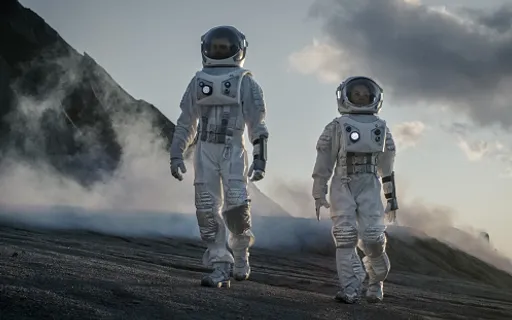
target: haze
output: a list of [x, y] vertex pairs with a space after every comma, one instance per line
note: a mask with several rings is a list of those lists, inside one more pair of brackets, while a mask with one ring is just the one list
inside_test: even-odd
[[379, 2], [364, 0], [347, 7], [352, 11], [349, 17], [334, 14], [354, 1], [342, 0], [323, 1], [297, 0], [292, 7], [282, 2], [265, 0], [248, 2], [221, 0], [212, 3], [197, 0], [179, 1], [153, 0], [145, 3], [133, 0], [87, 1], [47, 0], [21, 0], [22, 4], [38, 13], [69, 43], [80, 52], [86, 52], [110, 73], [117, 82], [133, 96], [153, 103], [175, 123], [179, 113], [179, 102], [184, 89], [196, 70], [200, 68], [199, 37], [210, 27], [221, 24], [234, 24], [246, 34], [249, 44], [246, 67], [252, 70], [265, 91], [268, 110], [267, 122], [271, 134], [267, 178], [257, 185], [267, 194], [285, 207], [292, 208], [293, 197], [275, 197], [280, 191], [274, 186], [293, 183], [309, 195], [317, 138], [325, 125], [337, 115], [334, 91], [340, 79], [353, 74], [367, 74], [376, 78], [386, 90], [386, 98], [381, 115], [388, 121], [396, 137], [399, 151], [396, 163], [400, 201], [412, 205], [420, 202], [429, 206], [444, 206], [455, 212], [455, 223], [489, 231], [494, 246], [511, 257], [509, 229], [512, 219], [508, 199], [512, 193], [511, 176], [512, 154], [510, 133], [512, 126], [511, 98], [512, 6], [504, 7], [498, 15], [492, 13], [510, 1], [443, 1], [383, 0]]

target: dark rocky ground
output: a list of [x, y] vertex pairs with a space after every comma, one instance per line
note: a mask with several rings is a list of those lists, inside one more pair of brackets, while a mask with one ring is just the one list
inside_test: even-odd
[[[81, 231], [63, 231], [20, 228], [3, 224], [0, 228], [0, 319], [255, 319], [512, 319], [512, 276], [479, 262], [488, 269], [481, 280], [478, 272], [473, 275], [469, 272], [473, 267], [469, 259], [474, 259], [461, 253], [457, 256], [447, 247], [435, 241], [413, 250], [417, 244], [390, 239], [390, 252], [394, 267], [386, 287], [386, 301], [379, 305], [371, 305], [364, 302], [358, 305], [346, 305], [335, 302], [332, 298], [337, 289], [333, 256], [301, 252], [287, 252], [283, 257], [275, 251], [254, 248], [252, 256], [253, 273], [249, 282], [232, 282], [231, 289], [212, 289], [198, 286], [201, 273], [206, 271], [199, 262], [204, 248], [198, 241], [168, 238], [128, 238]], [[438, 255], [421, 257], [421, 253], [434, 250], [433, 244], [437, 244]], [[450, 268], [432, 270], [433, 266], [444, 260], [446, 265], [453, 264]], [[396, 248], [408, 246], [406, 254], [400, 254]], [[452, 260], [442, 259], [443, 251], [448, 252]]]

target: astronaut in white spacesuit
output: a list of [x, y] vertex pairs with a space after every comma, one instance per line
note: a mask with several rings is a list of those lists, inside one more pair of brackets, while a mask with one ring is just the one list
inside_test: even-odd
[[[197, 143], [194, 151], [194, 178], [196, 214], [201, 238], [208, 245], [203, 257], [204, 266], [213, 268], [213, 272], [202, 277], [201, 285], [213, 287], [230, 287], [230, 270], [236, 280], [246, 280], [250, 275], [249, 250], [255, 239], [251, 229], [250, 199], [247, 188], [248, 178], [255, 182], [264, 178], [267, 155], [267, 142], [269, 134], [265, 123], [266, 109], [263, 92], [249, 70], [243, 68], [248, 44], [244, 34], [232, 26], [219, 26], [211, 29], [201, 37], [202, 70], [197, 72], [190, 82], [184, 94], [180, 105], [181, 114], [178, 118], [170, 150], [170, 163], [172, 175], [181, 181], [186, 170], [183, 157], [184, 153], [197, 135]], [[248, 167], [248, 157], [243, 136], [246, 125], [248, 130], [248, 135], [253, 146], [253, 163]], [[233, 253], [232, 255], [226, 245], [226, 239]], [[229, 232], [228, 238], [226, 226]]]
[[[319, 219], [321, 207], [329, 208], [333, 224], [332, 233], [336, 247], [336, 263], [341, 290], [336, 295], [337, 300], [348, 303], [354, 303], [359, 300], [362, 292], [362, 284], [368, 272], [369, 281], [366, 297], [369, 302], [378, 302], [383, 300], [383, 281], [387, 278], [390, 268], [390, 263], [385, 249], [386, 241], [384, 218], [386, 212], [392, 212], [398, 209], [395, 187], [394, 174], [395, 144], [386, 122], [375, 115], [381, 110], [383, 99], [383, 92], [380, 86], [368, 77], [350, 77], [338, 86], [336, 93], [339, 111], [341, 115], [326, 126], [317, 142], [317, 158], [312, 176], [314, 180], [312, 194], [315, 200], [317, 218]], [[356, 246], [362, 250], [365, 256], [363, 260], [365, 271], [358, 256]], [[327, 184], [332, 175], [330, 194], [330, 204], [326, 198], [328, 188]], [[381, 197], [382, 188], [387, 202], [385, 209]]]

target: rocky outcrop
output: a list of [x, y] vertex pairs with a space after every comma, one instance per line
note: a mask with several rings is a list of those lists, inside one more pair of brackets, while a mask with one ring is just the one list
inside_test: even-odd
[[3, 1], [0, 5], [0, 42], [4, 44], [0, 48], [0, 147], [4, 155], [14, 153], [26, 162], [44, 157], [55, 169], [80, 181], [85, 184], [93, 182], [113, 172], [118, 165], [122, 154], [122, 148], [112, 124], [117, 121], [116, 125], [141, 119], [149, 120], [156, 132], [169, 144], [174, 130], [174, 124], [168, 119], [152, 104], [134, 98], [127, 93], [87, 54], [81, 55], [62, 39], [56, 31], [34, 12], [24, 7], [16, 1]]
[[[78, 181], [83, 185], [87, 186], [106, 179], [118, 169], [123, 153], [123, 141], [128, 138], [122, 134], [144, 122], [153, 132], [155, 137], [163, 138], [163, 148], [169, 148], [174, 132], [174, 124], [153, 105], [143, 100], [136, 99], [128, 93], [87, 53], [80, 54], [73, 48], [50, 26], [38, 15], [15, 0], [1, 0], [0, 5], [0, 43], [7, 44], [0, 47], [0, 161], [14, 158], [18, 161], [33, 162], [43, 160], [61, 173]], [[256, 214], [290, 215], [251, 183], [249, 188], [254, 201]], [[193, 156], [193, 148], [189, 148], [186, 157]]]

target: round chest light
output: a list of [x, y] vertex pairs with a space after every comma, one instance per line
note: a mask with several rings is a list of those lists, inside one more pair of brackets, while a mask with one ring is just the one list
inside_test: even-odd
[[350, 135], [350, 139], [353, 141], [355, 141], [359, 140], [360, 136], [359, 133], [354, 131], [354, 133], [353, 131]]
[[203, 86], [202, 91], [203, 93], [207, 95], [208, 94], [211, 92], [211, 88], [208, 86]]

